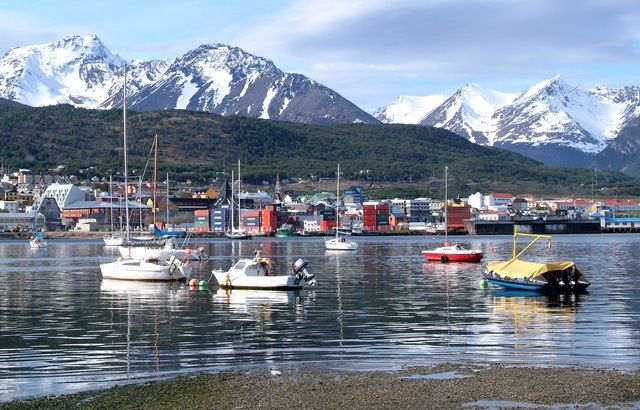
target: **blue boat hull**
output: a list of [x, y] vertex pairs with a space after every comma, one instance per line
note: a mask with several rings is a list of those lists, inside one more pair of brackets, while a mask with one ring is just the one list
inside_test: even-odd
[[492, 284], [501, 286], [506, 288], [513, 289], [532, 291], [539, 292], [543, 292], [547, 289], [547, 285], [532, 284], [524, 282], [515, 282], [499, 280], [494, 278], [487, 278], [487, 281]]

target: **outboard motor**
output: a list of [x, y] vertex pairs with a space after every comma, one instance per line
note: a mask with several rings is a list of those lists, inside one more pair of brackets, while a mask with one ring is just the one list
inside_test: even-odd
[[308, 264], [303, 258], [299, 258], [293, 263], [292, 268], [293, 273], [296, 279], [297, 284], [301, 279], [309, 283], [309, 286], [315, 286], [316, 282], [315, 283], [314, 275], [308, 272], [307, 268]]

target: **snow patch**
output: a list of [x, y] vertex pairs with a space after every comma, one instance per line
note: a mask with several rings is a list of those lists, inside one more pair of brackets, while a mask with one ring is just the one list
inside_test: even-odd
[[244, 86], [242, 90], [239, 95], [239, 98], [243, 97], [246, 93], [247, 92], [250, 85], [259, 77], [259, 73], [257, 72], [252, 72], [246, 77]]
[[435, 108], [444, 102], [447, 97], [445, 95], [435, 94], [437, 95], [419, 96], [400, 96], [393, 102], [386, 107], [382, 107], [374, 112], [374, 116], [385, 123], [416, 124], [425, 116]]
[[291, 98], [285, 97], [284, 100], [283, 104], [279, 111], [278, 115], [280, 116], [287, 107], [292, 100]]
[[193, 80], [189, 77], [184, 80], [182, 84], [182, 91], [181, 95], [177, 98], [175, 109], [186, 109], [191, 99], [199, 90], [198, 86], [190, 81]]
[[269, 106], [272, 100], [276, 95], [278, 90], [274, 88], [271, 88], [268, 90], [262, 105], [261, 114], [259, 118], [266, 119], [270, 119], [270, 117], [268, 111]]

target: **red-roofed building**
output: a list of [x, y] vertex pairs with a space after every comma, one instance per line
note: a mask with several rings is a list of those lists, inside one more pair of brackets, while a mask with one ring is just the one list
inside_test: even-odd
[[616, 199], [605, 199], [601, 201], [602, 205], [602, 208], [608, 209], [614, 212], [623, 211], [633, 211], [637, 212], [640, 211], [640, 204], [636, 202], [630, 200]]
[[491, 192], [488, 196], [488, 208], [494, 207], [505, 206], [509, 205], [514, 198], [514, 195], [507, 193], [503, 193]]

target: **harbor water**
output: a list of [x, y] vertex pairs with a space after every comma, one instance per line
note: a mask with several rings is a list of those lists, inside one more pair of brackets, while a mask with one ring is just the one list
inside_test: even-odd
[[[630, 370], [640, 369], [640, 290], [637, 284], [640, 237], [636, 234], [603, 234], [595, 235], [556, 235], [551, 249], [538, 245], [528, 253], [530, 260], [574, 260], [591, 282], [588, 294], [553, 297], [505, 291], [494, 287], [483, 289], [479, 286], [484, 264], [426, 263], [419, 252], [440, 245], [442, 238], [425, 236], [395, 237], [354, 237], [359, 244], [357, 252], [326, 251], [321, 237], [270, 238], [241, 241], [214, 239], [198, 241], [209, 253], [210, 259], [194, 263], [194, 277], [207, 281], [213, 268], [227, 268], [240, 257], [251, 257], [260, 243], [275, 269], [287, 274], [296, 258], [305, 257], [319, 284], [314, 288], [295, 292], [220, 290], [215, 286], [191, 289], [186, 284], [142, 283], [101, 279], [99, 264], [117, 259], [118, 252], [96, 240], [52, 240], [46, 249], [30, 249], [27, 241], [0, 241], [0, 401], [94, 389], [119, 384], [162, 379], [197, 372], [240, 371], [263, 371], [314, 367], [351, 370], [393, 370], [408, 366], [453, 363], [497, 364], [543, 366], [593, 366]], [[458, 243], [484, 250], [484, 262], [511, 257], [512, 236], [455, 237]]]

